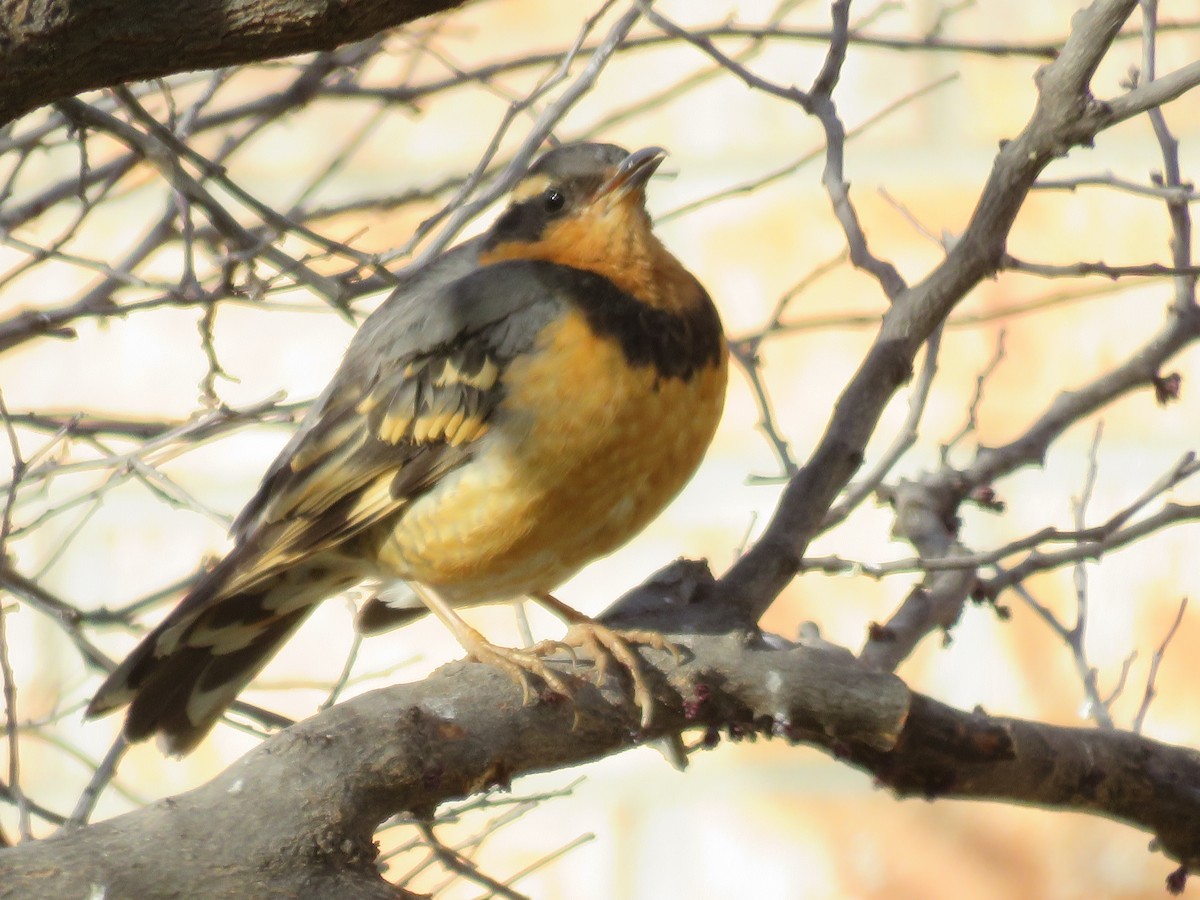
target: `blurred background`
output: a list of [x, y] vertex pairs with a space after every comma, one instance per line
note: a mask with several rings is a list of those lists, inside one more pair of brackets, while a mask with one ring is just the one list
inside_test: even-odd
[[[136, 249], [187, 204], [160, 171], [140, 160], [100, 181], [79, 182], [129, 153], [104, 133], [68, 132], [51, 108], [16, 122], [0, 157], [0, 338], [106, 287], [61, 323], [72, 335], [36, 332], [0, 345], [0, 382], [9, 428], [31, 475], [9, 488], [7, 553], [14, 568], [85, 615], [75, 631], [114, 660], [124, 655], [201, 567], [228, 548], [227, 527], [288, 435], [297, 409], [325, 386], [354, 327], [301, 279], [260, 254], [229, 255], [194, 201], [185, 216], [195, 234]], [[1094, 817], [993, 804], [895, 799], [866, 776], [806, 747], [724, 741], [678, 773], [649, 747], [573, 770], [527, 777], [438, 830], [497, 880], [532, 898], [863, 898], [1160, 897], [1171, 862], [1147, 850], [1149, 835]], [[270, 109], [314, 57], [134, 86], [139, 105], [228, 173], [206, 184], [239, 221], [316, 275], [333, 278], [352, 264], [301, 234], [271, 232], [230, 183], [323, 236], [400, 267], [446, 233], [439, 214], [496, 140], [490, 174], [499, 172], [626, 8], [515, 0], [479, 3], [384, 36], [329, 76], [311, 103]], [[781, 327], [761, 343], [762, 372], [779, 432], [802, 463], [870, 342], [887, 302], [877, 283], [845, 262], [845, 240], [822, 186], [823, 130], [796, 105], [748, 88], [694, 47], [641, 22], [576, 104], [553, 125], [554, 137], [664, 146], [672, 153], [648, 192], [660, 236], [710, 290], [734, 339], [759, 334], [791, 290]], [[854, 5], [852, 44], [834, 97], [848, 133], [844, 174], [872, 249], [914, 283], [937, 265], [972, 211], [1000, 141], [1018, 134], [1037, 101], [1033, 75], [1065, 37], [1077, 3], [909, 2]], [[918, 442], [892, 474], [912, 477], [939, 465], [943, 447], [968, 421], [980, 374], [990, 367], [973, 429], [948, 451], [951, 465], [1019, 436], [1056, 398], [1110, 370], [1161, 328], [1173, 292], [1169, 278], [1041, 277], [1015, 271], [986, 282], [965, 299], [947, 326]], [[1097, 524], [1131, 503], [1200, 440], [1194, 349], [1169, 364], [1183, 378], [1181, 399], [1163, 406], [1140, 390], [1065, 431], [1044, 461], [993, 485], [1006, 511], [964, 509], [963, 542], [983, 552], [1050, 526], [1069, 530], [1094, 465], [1086, 523]], [[591, 614], [677, 556], [706, 557], [719, 575], [766, 524], [780, 493], [781, 461], [761, 432], [755, 395], [739, 369], [732, 376], [724, 422], [696, 479], [646, 533], [560, 588], [563, 600]], [[1086, 578], [1086, 661], [1118, 727], [1130, 727], [1143, 701], [1154, 654], [1197, 585], [1197, 526], [1183, 522], [1075, 571], [1068, 566], [1027, 580], [1028, 594], [1069, 625]], [[998, 597], [1011, 616], [971, 604], [945, 641], [928, 637], [897, 671], [912, 688], [959, 707], [1068, 725], [1094, 724], [1075, 655], [1019, 594]], [[80, 712], [100, 680], [66, 627], [18, 596], [3, 594], [3, 629], [16, 692], [21, 790], [44, 811], [69, 816], [119, 727], [119, 716], [84, 724]], [[351, 625], [357, 593], [322, 605], [242, 699], [295, 719], [313, 714], [341, 678], [340, 697], [424, 675], [462, 652], [432, 620], [356, 644]], [[1033, 192], [1011, 233], [1009, 253], [1035, 263], [1170, 264], [1171, 225], [1162, 198], [1079, 184]], [[711, 39], [758, 75], [782, 86], [808, 87], [826, 55], [827, 3], [676, 1], [654, 7], [692, 31], [728, 26]], [[810, 574], [795, 579], [761, 624], [789, 638], [812, 620], [826, 639], [858, 651], [872, 622], [885, 621], [920, 577]], [[260, 740], [255, 732], [223, 725], [187, 759], [166, 760], [154, 745], [133, 748], [99, 799], [95, 819], [201, 784]], [[1143, 732], [1160, 740], [1200, 747], [1200, 623], [1196, 608], [1185, 612], [1159, 668]], [[1148, 185], [1164, 163], [1148, 119], [1140, 116], [1050, 166], [1046, 181], [1102, 176]], [[809, 550], [873, 564], [914, 555], [891, 536], [892, 510], [869, 502]], [[402, 823], [380, 833], [391, 876], [441, 899], [487, 896], [485, 888], [428, 864], [428, 852]], [[1159, 72], [1195, 61], [1200, 50], [1195, 4], [1160, 3]], [[1186, 181], [1200, 168], [1200, 98], [1190, 94], [1164, 108]], [[1098, 96], [1113, 96], [1143, 59], [1136, 15], [1092, 82]], [[518, 616], [505, 604], [468, 615], [496, 643], [519, 644]], [[885, 416], [870, 452], [883, 453], [908, 411], [903, 391]], [[564, 78], [537, 96], [595, 12], [602, 12]], [[218, 303], [189, 300], [188, 288], [225, 280], [237, 289]], [[529, 606], [533, 635], [553, 638], [561, 626]], [[119, 97], [85, 97], [122, 119], [137, 119]], [[0, 831], [19, 835], [17, 807], [0, 801]], [[352, 302], [360, 317], [387, 295], [383, 284]], [[1197, 502], [1200, 491], [1188, 481], [1158, 501]], [[468, 223], [460, 238], [488, 227], [495, 205]], [[53, 817], [31, 816], [35, 837], [55, 831]], [[777, 29], [769, 41], [730, 27]], [[5, 772], [14, 742], [0, 742]]]

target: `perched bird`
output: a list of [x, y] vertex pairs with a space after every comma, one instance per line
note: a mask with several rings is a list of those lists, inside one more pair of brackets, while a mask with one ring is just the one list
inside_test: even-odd
[[559, 602], [549, 592], [587, 563], [617, 548], [646, 525], [692, 477], [712, 437], [723, 407], [728, 353], [717, 311], [702, 285], [655, 238], [644, 204], [646, 183], [666, 154], [655, 146], [631, 153], [605, 143], [560, 146], [542, 156], [515, 187], [507, 207], [487, 233], [450, 251], [386, 300], [361, 326], [328, 388], [319, 397], [233, 526], [234, 547], [110, 675], [88, 706], [89, 717], [129, 704], [124, 733], [134, 742], [160, 732], [169, 753], [189, 751], [318, 602], [367, 579], [405, 580], [414, 593], [397, 608], [375, 598], [360, 613], [360, 628], [373, 631], [431, 611], [448, 626], [473, 658], [503, 668], [529, 692], [530, 672], [565, 694], [569, 687], [541, 658], [547, 647], [521, 651], [492, 645], [460, 618], [456, 608], [528, 595], [562, 616], [570, 626], [562, 644], [616, 660], [629, 671], [645, 722], [653, 702], [631, 644], [667, 645], [657, 633], [613, 632]]

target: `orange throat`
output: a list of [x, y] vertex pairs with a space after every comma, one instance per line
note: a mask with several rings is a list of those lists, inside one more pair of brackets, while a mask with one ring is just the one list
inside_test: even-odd
[[481, 255], [480, 265], [515, 259], [541, 260], [588, 271], [603, 276], [624, 292], [652, 306], [669, 312], [684, 313], [692, 306], [698, 293], [695, 280], [651, 232], [649, 219], [641, 205], [641, 198], [636, 192], [610, 204], [598, 203], [577, 216], [552, 224], [537, 242], [514, 241], [502, 243]]

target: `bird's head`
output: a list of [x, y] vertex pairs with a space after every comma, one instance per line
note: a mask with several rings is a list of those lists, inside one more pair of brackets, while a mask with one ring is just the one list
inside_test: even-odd
[[650, 221], [644, 205], [646, 184], [667, 154], [661, 147], [647, 147], [631, 153], [610, 143], [581, 143], [557, 147], [539, 158], [511, 192], [509, 204], [485, 238], [483, 262], [522, 258], [543, 259], [595, 270], [600, 262], [622, 264], [624, 258], [658, 248], [650, 232]]

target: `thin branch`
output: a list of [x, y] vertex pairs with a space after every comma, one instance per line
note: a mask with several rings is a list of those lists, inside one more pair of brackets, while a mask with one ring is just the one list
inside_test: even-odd
[[[1076, 601], [1076, 616], [1074, 624], [1067, 634], [1067, 643], [1083, 687], [1089, 716], [1102, 728], [1113, 729], [1114, 722], [1099, 692], [1097, 671], [1088, 661], [1086, 642], [1089, 609], [1086, 567], [1081, 559], [1073, 567], [1073, 579]], [[1103, 433], [1103, 420], [1096, 424], [1089, 453], [1084, 484], [1080, 496], [1073, 502], [1075, 527], [1080, 531], [1085, 527], [1087, 507], [1094, 493], [1099, 474], [1099, 448]]]
[[918, 428], [923, 415], [937, 370], [937, 362], [944, 327], [939, 324], [927, 342], [923, 364], [910, 393], [906, 417], [889, 446], [862, 478], [850, 484], [841, 500], [829, 510], [821, 526], [823, 530], [828, 530], [843, 521], [868, 497], [877, 489], [904, 455], [916, 442], [919, 435]]
[[[643, 13], [649, 21], [666, 34], [675, 39], [684, 41], [696, 47], [724, 69], [735, 75], [748, 86], [798, 105], [807, 112], [811, 112], [809, 94], [795, 87], [783, 87], [760, 77], [716, 47], [706, 35], [686, 29], [652, 9], [648, 0], [639, 0]], [[831, 43], [835, 37], [831, 34]]]
[[1200, 273], [1200, 266], [1187, 265], [1179, 266], [1169, 266], [1157, 263], [1128, 265], [1112, 265], [1101, 262], [1082, 262], [1071, 264], [1050, 264], [1034, 263], [1021, 260], [1007, 254], [1002, 263], [1004, 270], [1014, 271], [1046, 277], [1057, 278], [1063, 277], [1074, 278], [1087, 275], [1100, 275], [1114, 280], [1123, 277], [1163, 277], [1187, 276], [1192, 277]]
[[692, 44], [750, 87], [795, 104], [818, 119], [826, 134], [825, 166], [823, 179], [836, 215], [846, 235], [851, 262], [877, 279], [888, 297], [893, 300], [906, 287], [906, 283], [892, 264], [878, 258], [870, 251], [856, 212], [849, 198], [849, 186], [843, 176], [843, 159], [846, 134], [832, 99], [832, 92], [837, 83], [847, 47], [849, 0], [836, 0], [831, 7], [833, 22], [832, 36], [824, 62], [809, 91], [775, 84], [757, 75], [721, 51], [708, 39], [692, 33], [646, 6], [646, 17], [661, 30]]
[[[1167, 188], [1179, 190], [1184, 186], [1180, 170], [1178, 141], [1170, 131], [1163, 111], [1158, 104], [1147, 111], [1164, 162], [1163, 183]], [[1190, 211], [1186, 202], [1178, 197], [1167, 199], [1166, 206], [1172, 230], [1171, 250], [1175, 268], [1179, 270], [1191, 270], [1191, 222]], [[1156, 61], [1157, 0], [1141, 0], [1142, 14], [1142, 45], [1143, 57], [1142, 88], [1152, 90], [1158, 83]], [[1196, 273], [1192, 271], [1180, 271], [1174, 282], [1177, 308], [1195, 307]], [[1200, 63], [1190, 66], [1195, 83], [1200, 83]]]
[[[1099, 284], [1086, 283], [1080, 287], [1057, 291], [1025, 301], [994, 307], [982, 312], [955, 312], [946, 319], [946, 326], [951, 329], [964, 329], [999, 321], [1006, 321], [1072, 303], [1084, 302], [1135, 289], [1135, 282], [1117, 282]], [[833, 329], [875, 329], [879, 327], [880, 313], [875, 311], [795, 318], [780, 323], [777, 329], [779, 334]]]
[[1048, 571], [1067, 564], [1087, 560], [1097, 560], [1109, 552], [1131, 545], [1144, 537], [1172, 524], [1200, 520], [1200, 504], [1166, 503], [1159, 512], [1124, 528], [1115, 531], [1103, 539], [1083, 541], [1070, 549], [1052, 553], [1036, 551], [1030, 553], [1022, 562], [998, 576], [980, 581], [979, 589], [981, 594], [995, 598], [1000, 592], [1038, 572]]
[[426, 822], [418, 822], [417, 827], [435, 856], [442, 865], [451, 870], [488, 889], [493, 893], [511, 900], [530, 900], [526, 895], [520, 894], [480, 870], [478, 866], [456, 851], [442, 843], [437, 837], [430, 823]]
[[[657, 222], [664, 223], [691, 213], [700, 208], [734, 197], [751, 193], [789, 177], [811, 162], [824, 157], [826, 146], [822, 145], [804, 153], [789, 163], [748, 180], [684, 203], [657, 217]], [[949, 74], [928, 83], [893, 100], [845, 132], [845, 137], [847, 141], [866, 133], [874, 126], [886, 120], [890, 115], [907, 107], [929, 94], [958, 80], [958, 74]], [[872, 319], [870, 324], [878, 325], [878, 316]]]
[[[576, 43], [563, 57], [559, 72], [531, 95], [509, 109], [489, 148], [480, 159], [479, 165], [464, 187], [439, 216], [446, 215], [446, 220], [435, 238], [428, 242], [412, 266], [417, 270], [440, 254], [471, 220], [483, 209], [508, 190], [526, 169], [534, 154], [558, 123], [594, 85], [613, 54], [621, 47], [630, 31], [644, 13], [638, 0], [611, 27], [605, 37], [588, 56], [588, 60], [582, 71], [540, 115], [521, 142], [508, 166], [471, 203], [462, 202], [482, 175], [484, 166], [491, 160], [506, 129], [520, 111], [531, 105], [548, 90], [566, 77], [570, 64], [582, 48], [582, 38], [595, 22], [595, 17], [586, 23]], [[428, 229], [429, 225], [424, 224], [399, 254], [407, 253]]]
[[203, 211], [213, 225], [239, 251], [263, 258], [281, 273], [297, 280], [339, 309], [344, 308], [344, 290], [339, 283], [319, 274], [271, 244], [269, 239], [252, 234], [194, 177], [185, 171], [179, 158], [173, 155], [172, 148], [180, 142], [164, 143], [157, 128], [153, 134], [144, 132], [112, 115], [102, 113], [94, 107], [73, 98], [58, 102], [59, 108], [81, 125], [104, 131], [137, 152], [158, 169], [165, 181]]
[[758, 428], [767, 439], [773, 450], [786, 478], [794, 475], [798, 468], [792, 457], [788, 443], [779, 431], [764, 381], [757, 355], [747, 351], [745, 345], [730, 343], [730, 356], [743, 370], [748, 380], [758, 413]]
[[[5, 715], [5, 730], [8, 752], [8, 790], [15, 803], [18, 813], [18, 828], [21, 839], [26, 842], [32, 838], [30, 808], [21, 784], [19, 721], [16, 680], [9, 656], [6, 625], [8, 608], [0, 601], [0, 678], [3, 692]], [[18, 490], [27, 467], [2, 394], [0, 394], [0, 415], [3, 419], [13, 460], [12, 475], [0, 520], [0, 560], [4, 560], [8, 555], [7, 543], [12, 530], [14, 509]]]
[[1173, 188], [1157, 184], [1148, 185], [1121, 178], [1110, 172], [1101, 175], [1081, 176], [1063, 179], [1040, 179], [1032, 189], [1042, 191], [1053, 191], [1057, 190], [1075, 192], [1081, 187], [1094, 186], [1110, 187], [1120, 192], [1157, 199], [1188, 203], [1200, 200], [1200, 196], [1196, 195], [1194, 185], [1187, 183]]
[[93, 812], [100, 795], [115, 776], [117, 767], [129, 745], [122, 734], [118, 734], [102, 761], [95, 768], [92, 776], [77, 802], [76, 807], [63, 827], [76, 828], [87, 824]]
[[1002, 329], [997, 333], [995, 350], [992, 357], [976, 377], [973, 395], [968, 407], [966, 419], [961, 428], [943, 444], [941, 450], [941, 461], [945, 465], [950, 454], [960, 441], [977, 430], [979, 410], [982, 404], [986, 384], [1006, 357], [1005, 348], [1006, 331]]
[[1143, 697], [1132, 726], [1133, 733], [1138, 734], [1142, 733], [1145, 720], [1151, 704], [1157, 695], [1156, 680], [1160, 666], [1164, 658], [1167, 649], [1183, 620], [1188, 604], [1186, 597], [1181, 600], [1175, 617], [1165, 636], [1152, 657]]

